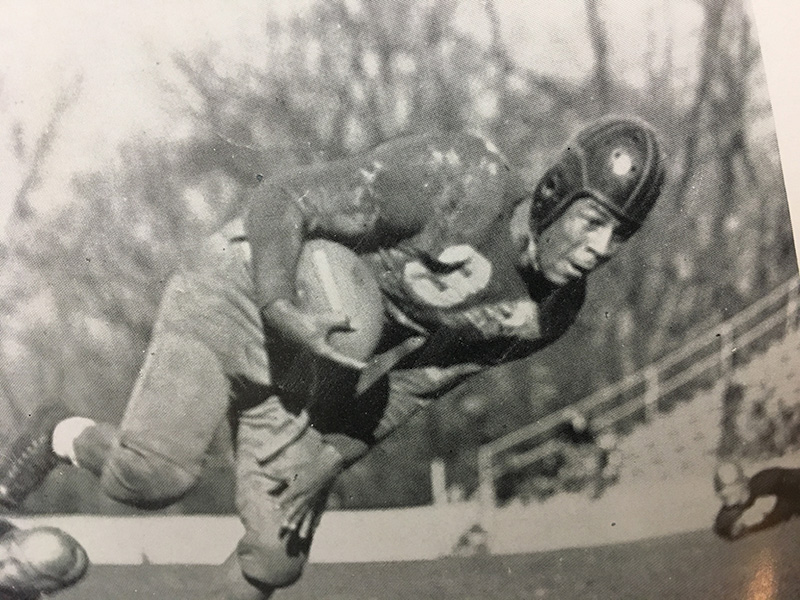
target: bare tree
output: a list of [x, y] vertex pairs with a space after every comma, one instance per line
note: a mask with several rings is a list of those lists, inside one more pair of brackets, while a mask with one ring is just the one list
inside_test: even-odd
[[591, 85], [596, 94], [596, 98], [601, 112], [607, 112], [612, 103], [612, 89], [613, 85], [610, 64], [609, 41], [605, 23], [600, 14], [600, 8], [601, 0], [584, 0], [587, 19], [587, 28], [594, 55], [594, 65]]
[[[44, 129], [37, 139], [32, 156], [28, 160], [28, 169], [21, 185], [15, 195], [12, 219], [22, 221], [28, 219], [33, 213], [33, 209], [30, 204], [30, 194], [42, 181], [42, 169], [45, 159], [50, 155], [53, 143], [58, 138], [58, 132], [62, 119], [78, 98], [81, 90], [82, 79], [79, 75], [60, 94], [54, 105]], [[16, 136], [18, 141], [16, 145], [18, 157], [24, 153], [19, 141], [19, 130], [17, 127]]]
[[685, 119], [687, 131], [680, 177], [675, 184], [673, 195], [679, 207], [685, 202], [686, 194], [695, 173], [699, 143], [704, 129], [702, 120], [708, 104], [711, 87], [718, 74], [721, 39], [723, 28], [723, 19], [730, 0], [698, 0], [704, 11], [704, 22], [703, 26], [699, 77], [694, 94], [694, 99]]

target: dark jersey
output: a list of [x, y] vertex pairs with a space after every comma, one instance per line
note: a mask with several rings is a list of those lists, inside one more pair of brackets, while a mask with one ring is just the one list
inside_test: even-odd
[[253, 200], [246, 231], [252, 245], [257, 293], [264, 305], [276, 294], [290, 295], [298, 253], [304, 239], [322, 237], [339, 241], [365, 257], [381, 287], [390, 312], [427, 331], [437, 343], [430, 350], [428, 363], [439, 367], [461, 362], [494, 363], [520, 358], [556, 338], [572, 324], [584, 297], [583, 281], [558, 289], [521, 274], [516, 265], [517, 251], [512, 246], [510, 227], [513, 211], [525, 197], [523, 182], [491, 144], [468, 134], [444, 134], [407, 137], [391, 141], [362, 156], [304, 168], [268, 182]]
[[[744, 504], [724, 507], [720, 510], [715, 521], [714, 528], [715, 532], [722, 537], [733, 539], [749, 533], [765, 529], [784, 522], [800, 514], [800, 469], [770, 468], [756, 473], [749, 481], [749, 498]], [[759, 523], [747, 525], [743, 528], [735, 527], [745, 511], [753, 506], [758, 499], [774, 495], [776, 501], [774, 506], [770, 512], [766, 514]]]
[[5, 519], [0, 519], [0, 538], [9, 533], [16, 530], [18, 528], [14, 524], [9, 521]]

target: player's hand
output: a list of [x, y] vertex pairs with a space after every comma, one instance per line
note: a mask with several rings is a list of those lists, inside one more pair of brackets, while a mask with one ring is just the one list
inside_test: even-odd
[[301, 539], [308, 539], [313, 532], [324, 510], [328, 490], [345, 466], [343, 457], [335, 448], [326, 444], [320, 454], [316, 456], [314, 462], [305, 465], [303, 469], [295, 474], [293, 480], [289, 482], [287, 487], [277, 498], [278, 503], [285, 516], [281, 531], [295, 534]]
[[316, 313], [306, 312], [287, 299], [279, 299], [262, 308], [262, 315], [266, 327], [274, 331], [284, 340], [341, 365], [356, 370], [361, 370], [365, 367], [366, 363], [348, 356], [339, 351], [329, 343], [329, 336], [334, 332], [354, 331], [349, 316], [334, 312]]

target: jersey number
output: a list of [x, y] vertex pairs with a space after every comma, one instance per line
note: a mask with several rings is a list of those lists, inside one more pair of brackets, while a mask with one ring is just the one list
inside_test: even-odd
[[489, 283], [492, 273], [492, 263], [468, 244], [447, 247], [436, 259], [443, 267], [441, 272], [433, 270], [418, 260], [407, 263], [404, 269], [404, 279], [412, 291], [422, 300], [431, 306], [440, 307], [451, 307], [461, 303], [471, 296], [483, 290]]

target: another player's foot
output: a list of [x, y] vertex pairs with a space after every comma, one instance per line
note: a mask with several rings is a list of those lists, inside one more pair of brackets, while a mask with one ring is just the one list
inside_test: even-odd
[[58, 591], [74, 585], [83, 577], [89, 564], [87, 553], [76, 540], [64, 532], [54, 527], [38, 527], [31, 529], [15, 529], [0, 538], [0, 598], [10, 597], [15, 599], [26, 600], [40, 599], [42, 595]]
[[53, 468], [63, 461], [52, 451], [52, 436], [55, 426], [62, 420], [72, 415], [63, 404], [47, 404], [34, 411], [26, 421], [21, 432], [7, 449], [3, 451], [0, 460], [0, 504], [10, 508], [17, 508], [33, 490], [41, 484]]

